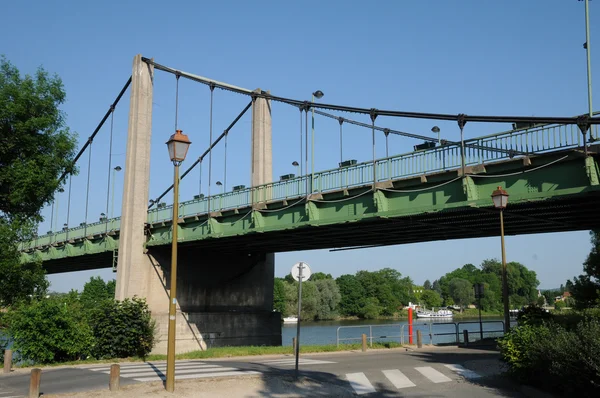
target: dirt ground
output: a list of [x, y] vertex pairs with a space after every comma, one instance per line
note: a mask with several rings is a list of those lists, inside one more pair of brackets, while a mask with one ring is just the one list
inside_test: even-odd
[[292, 379], [268, 377], [259, 375], [224, 379], [216, 379], [186, 380], [176, 381], [176, 388], [173, 394], [166, 392], [161, 382], [136, 384], [123, 387], [119, 392], [111, 392], [107, 389], [77, 393], [54, 395], [43, 395], [47, 398], [71, 397], [84, 398], [123, 398], [127, 397], [180, 398], [200, 397], [204, 398], [229, 397], [272, 397], [277, 398], [317, 396], [330, 397], [353, 397], [354, 393], [341, 387], [304, 378], [297, 381]]

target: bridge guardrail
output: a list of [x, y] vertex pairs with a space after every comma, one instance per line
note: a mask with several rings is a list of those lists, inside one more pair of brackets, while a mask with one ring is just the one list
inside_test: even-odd
[[[459, 141], [426, 149], [340, 168], [314, 173], [314, 178], [310, 175], [215, 195], [205, 198], [181, 202], [179, 212], [182, 217], [220, 211], [252, 206], [257, 203], [304, 197], [309, 193], [320, 193], [367, 185], [374, 182], [373, 167], [376, 171], [375, 180], [380, 181], [400, 179], [462, 167], [463, 155]], [[464, 140], [464, 162], [466, 166], [504, 160], [519, 156], [528, 156], [563, 149], [579, 147], [583, 144], [583, 137], [577, 125], [547, 125], [510, 131]], [[105, 230], [118, 230], [116, 218], [82, 227], [75, 227], [38, 238], [39, 245], [32, 242], [25, 242], [20, 245], [21, 249], [40, 246], [84, 237], [91, 234], [101, 233], [103, 229], [97, 225], [103, 225]], [[172, 205], [156, 209], [151, 209], [148, 213], [148, 223], [172, 220]], [[592, 125], [589, 132], [590, 142], [594, 143], [600, 140], [598, 125]]]

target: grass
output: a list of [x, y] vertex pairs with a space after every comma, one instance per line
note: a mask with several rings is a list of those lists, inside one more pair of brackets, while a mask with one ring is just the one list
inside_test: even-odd
[[[291, 346], [241, 346], [239, 347], [219, 347], [211, 348], [205, 351], [195, 351], [176, 355], [176, 359], [182, 360], [191, 359], [226, 358], [244, 356], [252, 356], [269, 355], [286, 354], [293, 355], [294, 353]], [[150, 355], [145, 358], [135, 357], [115, 359], [103, 359], [99, 360], [93, 359], [46, 364], [43, 366], [59, 366], [80, 365], [127, 362], [156, 361], [167, 360], [167, 355]], [[300, 352], [304, 354], [310, 353], [331, 352], [349, 351], [362, 349], [361, 344], [340, 344], [340, 346], [332, 345], [308, 345], [300, 347]], [[384, 343], [373, 342], [373, 346], [367, 348], [372, 349], [387, 349], [398, 348], [404, 346], [399, 343], [394, 342]]]

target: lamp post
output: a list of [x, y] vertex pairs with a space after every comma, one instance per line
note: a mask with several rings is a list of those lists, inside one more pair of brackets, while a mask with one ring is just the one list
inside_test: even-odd
[[437, 134], [438, 141], [438, 145], [442, 144], [441, 143], [440, 138], [440, 128], [437, 126], [433, 126], [431, 130], [432, 132]]
[[179, 172], [179, 166], [184, 161], [191, 142], [187, 136], [182, 134], [182, 130], [176, 130], [176, 133], [171, 136], [167, 143], [170, 158], [174, 166], [174, 193], [173, 208], [172, 231], [172, 250], [170, 284], [168, 337], [167, 358], [166, 391], [170, 392], [174, 392], [175, 374], [175, 338], [176, 316], [176, 298], [177, 276], [177, 243], [178, 221]]
[[504, 330], [505, 334], [509, 332], [510, 326], [509, 306], [508, 297], [508, 292], [507, 269], [505, 250], [504, 233], [503, 211], [507, 206], [509, 194], [499, 186], [492, 194], [492, 197], [495, 208], [500, 210], [500, 224], [501, 240], [502, 262], [502, 276], [503, 294], [504, 316]]
[[[314, 107], [311, 107], [312, 111], [312, 122], [311, 145], [311, 194], [314, 190], [313, 188], [314, 178], [314, 140], [315, 136], [314, 121]], [[323, 97], [324, 93], [320, 90], [316, 91], [312, 93], [312, 98], [311, 103], [314, 103], [315, 98], [319, 99]]]
[[589, 25], [589, 4], [588, 0], [584, 0], [585, 4], [585, 15], [586, 37], [586, 41], [584, 44], [584, 49], [586, 49], [587, 61], [587, 71], [588, 93], [588, 97], [589, 117], [593, 117], [592, 102], [592, 86], [591, 71], [591, 67], [590, 50], [591, 52]]
[[298, 176], [301, 176], [301, 171], [299, 163], [297, 161], [293, 161], [291, 165], [296, 167]]
[[116, 176], [116, 172], [118, 172], [122, 170], [123, 169], [119, 166], [116, 166], [113, 170], [112, 188], [111, 209], [110, 217], [112, 220], [114, 213], [114, 194], [115, 190], [114, 187]]

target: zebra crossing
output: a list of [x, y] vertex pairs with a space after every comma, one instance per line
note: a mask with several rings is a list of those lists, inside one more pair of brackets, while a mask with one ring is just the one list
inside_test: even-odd
[[16, 392], [5, 389], [1, 386], [0, 387], [0, 398], [20, 398], [25, 397], [22, 395], [17, 395]]
[[[177, 361], [175, 367], [175, 380], [202, 378], [226, 377], [258, 374], [260, 372], [244, 370], [233, 367], [222, 366], [211, 363], [192, 360], [190, 361]], [[166, 379], [166, 363], [153, 363], [148, 362], [139, 364], [121, 364], [120, 369], [120, 376], [124, 378], [129, 378], [137, 381], [144, 382], [158, 381]], [[88, 367], [87, 370], [109, 374], [110, 372], [110, 366], [105, 367]]]
[[[381, 371], [386, 381], [390, 383], [398, 390], [425, 385], [429, 383], [439, 384], [453, 381], [454, 380], [432, 366], [421, 366], [402, 370], [396, 369], [383, 370]], [[345, 375], [347, 380], [357, 395], [367, 394], [376, 392], [375, 388], [365, 373], [361, 372], [349, 373]], [[472, 380], [482, 377], [479, 374], [460, 365], [454, 364], [444, 364], [442, 369], [447, 370], [467, 380]], [[378, 374], [369, 373], [371, 377], [379, 380], [381, 376]], [[412, 380], [407, 375], [412, 375]]]
[[[258, 374], [261, 372], [249, 370], [244, 370], [234, 367], [218, 365], [213, 362], [204, 362], [196, 360], [191, 360], [187, 361], [177, 361], [175, 367], [175, 380], [184, 379], [226, 377]], [[166, 368], [166, 363], [153, 363], [148, 362], [144, 363], [121, 364], [120, 369], [120, 376], [142, 382], [147, 382], [165, 380]], [[269, 360], [262, 360], [256, 363], [272, 367], [290, 367], [295, 366], [295, 357]], [[304, 366], [322, 364], [331, 364], [336, 362], [329, 361], [300, 358], [299, 365]], [[99, 366], [96, 365], [79, 367], [92, 371], [108, 374], [110, 373], [110, 366]]]
[[[276, 367], [295, 366], [295, 357], [287, 358], [269, 360], [263, 360], [257, 363], [269, 366]], [[309, 365], [328, 364], [332, 364], [337, 363], [331, 361], [319, 360], [304, 358], [299, 358], [299, 365]]]

